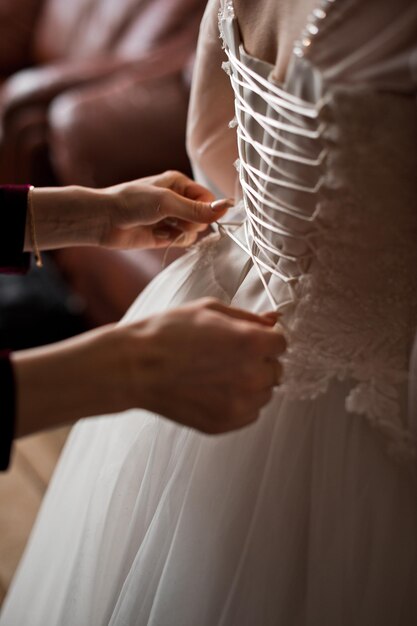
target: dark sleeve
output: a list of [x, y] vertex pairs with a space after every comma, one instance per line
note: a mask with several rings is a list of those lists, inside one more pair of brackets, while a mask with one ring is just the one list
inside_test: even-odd
[[30, 261], [30, 253], [23, 253], [24, 245], [27, 206], [27, 198], [30, 187], [29, 185], [19, 186], [0, 186], [0, 272], [5, 273], [27, 273]]
[[410, 368], [409, 377], [409, 422], [415, 430], [417, 427], [417, 333], [414, 340], [414, 344], [411, 356]]
[[9, 466], [11, 450], [14, 437], [15, 407], [15, 385], [12, 365], [9, 356], [8, 352], [0, 352], [0, 471], [6, 470]]
[[[30, 186], [0, 186], [0, 272], [7, 273], [24, 273], [28, 271], [30, 260], [30, 253], [23, 253], [26, 223], [27, 199]], [[0, 471], [6, 470], [9, 465], [15, 425], [15, 385], [12, 365], [9, 356], [9, 352], [0, 352]]]

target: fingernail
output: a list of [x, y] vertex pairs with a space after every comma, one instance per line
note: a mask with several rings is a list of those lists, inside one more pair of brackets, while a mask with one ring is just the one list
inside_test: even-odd
[[220, 212], [232, 207], [234, 204], [234, 200], [230, 198], [228, 199], [220, 199], [212, 202], [210, 206], [211, 206], [211, 209], [215, 212]]
[[157, 239], [166, 240], [170, 239], [174, 236], [171, 230], [160, 228], [157, 229], [154, 229], [153, 233], [155, 238]]

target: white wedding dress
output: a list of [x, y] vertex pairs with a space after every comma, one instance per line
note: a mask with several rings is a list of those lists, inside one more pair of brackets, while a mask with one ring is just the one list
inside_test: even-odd
[[[217, 437], [208, 437], [140, 410], [80, 422], [72, 431], [1, 615], [0, 626], [411, 626], [417, 624], [417, 540], [416, 429], [407, 411], [407, 371], [417, 318], [417, 6], [411, 2], [368, 37], [332, 63], [323, 64], [321, 56], [328, 36], [361, 4], [360, 0], [320, 3], [295, 47], [284, 82], [279, 84], [271, 78], [272, 66], [246, 53], [231, 1], [221, 5], [220, 24], [236, 107], [235, 131], [228, 131], [226, 119], [218, 134], [237, 132], [239, 151], [238, 171], [243, 201], [217, 232], [162, 273], [137, 300], [124, 321], [142, 318], [208, 294], [256, 312], [278, 307], [289, 338], [284, 381], [256, 424], [240, 432]], [[201, 35], [211, 28], [218, 1], [211, 0]]]

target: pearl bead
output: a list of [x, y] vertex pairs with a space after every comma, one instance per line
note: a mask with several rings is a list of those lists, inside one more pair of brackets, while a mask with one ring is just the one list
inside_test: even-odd
[[301, 42], [296, 42], [294, 46], [293, 51], [296, 56], [300, 58], [304, 56], [304, 50], [301, 44]]
[[312, 14], [316, 19], [321, 20], [325, 19], [327, 14], [326, 13], [323, 9], [319, 8], [317, 8], [313, 10]]
[[307, 32], [312, 36], [315, 36], [319, 31], [319, 30], [316, 24], [314, 23], [309, 23], [306, 28]]
[[301, 41], [295, 41], [293, 48], [293, 52], [297, 57], [301, 58], [305, 55], [306, 51], [312, 44], [312, 38], [319, 34], [319, 23], [327, 17], [329, 7], [334, 4], [337, 0], [321, 0], [321, 5], [313, 10], [307, 19], [307, 24], [301, 35]]

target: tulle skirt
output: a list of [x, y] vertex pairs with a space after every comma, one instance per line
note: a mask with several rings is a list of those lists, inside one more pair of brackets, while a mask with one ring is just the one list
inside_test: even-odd
[[[0, 626], [228, 626], [411, 626], [417, 623], [417, 491], [406, 470], [387, 455], [381, 436], [361, 416], [345, 412], [345, 399], [350, 383], [334, 381], [327, 392], [313, 400], [296, 400], [278, 392], [257, 423], [241, 431], [216, 437], [203, 435], [152, 414], [137, 410], [81, 421], [73, 429], [46, 496], [28, 546], [4, 606]], [[247, 258], [229, 240], [222, 238], [187, 254], [153, 281], [125, 318], [137, 319], [207, 294], [258, 311], [269, 307]]]

